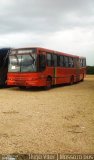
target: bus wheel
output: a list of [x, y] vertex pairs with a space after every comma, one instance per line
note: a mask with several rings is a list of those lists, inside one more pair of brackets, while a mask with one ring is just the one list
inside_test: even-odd
[[26, 87], [24, 86], [19, 86], [20, 89], [26, 89]]
[[72, 76], [70, 80], [70, 85], [73, 85], [74, 83], [74, 77]]
[[81, 81], [84, 81], [84, 73], [82, 79]]
[[52, 80], [49, 76], [46, 81], [45, 91], [46, 90], [47, 90], [51, 89], [52, 85]]

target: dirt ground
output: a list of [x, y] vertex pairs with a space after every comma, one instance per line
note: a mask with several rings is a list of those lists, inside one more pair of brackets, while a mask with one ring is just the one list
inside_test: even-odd
[[94, 153], [94, 76], [87, 76], [84, 82], [81, 82], [72, 86], [67, 85], [67, 86], [56, 87], [48, 91], [41, 90], [37, 89], [21, 90], [18, 88], [10, 88], [0, 89], [0, 153], [4, 154], [17, 153]]

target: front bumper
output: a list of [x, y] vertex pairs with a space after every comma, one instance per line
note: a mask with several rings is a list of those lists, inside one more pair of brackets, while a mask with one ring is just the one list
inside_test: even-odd
[[30, 80], [7, 80], [7, 85], [10, 86], [28, 86], [26, 87], [39, 86], [37, 87], [41, 86], [45, 86], [46, 84], [46, 79], [44, 78], [38, 78], [40, 79]]

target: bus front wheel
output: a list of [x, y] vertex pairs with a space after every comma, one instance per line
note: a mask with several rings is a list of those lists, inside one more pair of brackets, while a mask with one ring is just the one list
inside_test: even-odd
[[46, 84], [45, 89], [47, 90], [51, 89], [52, 85], [52, 80], [49, 76], [46, 81]]

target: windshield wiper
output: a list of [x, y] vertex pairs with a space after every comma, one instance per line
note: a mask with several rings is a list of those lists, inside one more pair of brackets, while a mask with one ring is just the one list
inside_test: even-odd
[[33, 61], [33, 63], [31, 64], [33, 68], [33, 72], [34, 71], [34, 67], [35, 63], [34, 65], [35, 59], [34, 57], [33, 57], [31, 53], [29, 54]]
[[29, 54], [32, 59], [33, 59], [33, 64], [35, 62], [35, 58], [33, 57], [31, 53]]
[[19, 62], [19, 60], [16, 54], [13, 56], [15, 56], [17, 60], [17, 64], [21, 64]]

